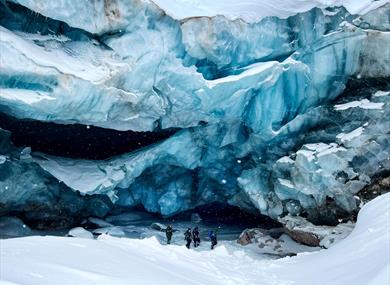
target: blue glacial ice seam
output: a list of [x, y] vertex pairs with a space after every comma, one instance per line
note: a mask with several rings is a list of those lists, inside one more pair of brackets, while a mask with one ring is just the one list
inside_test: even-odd
[[[24, 155], [17, 157], [18, 148], [3, 151], [5, 155], [11, 152], [13, 174], [4, 169], [4, 179], [0, 181], [2, 204], [17, 203], [22, 208], [30, 199], [49, 204], [47, 196], [27, 197], [22, 188], [16, 186], [17, 175], [26, 166], [43, 193], [67, 188], [81, 193], [85, 199], [99, 195], [108, 196], [111, 203], [98, 202], [106, 210], [110, 203], [126, 207], [142, 205], [149, 211], [170, 215], [215, 201], [232, 204], [276, 218], [286, 213], [297, 214], [304, 212], [322, 215], [321, 209], [331, 198], [337, 208], [351, 213], [357, 207], [354, 195], [370, 182], [370, 177], [389, 169], [388, 95], [375, 96], [389, 91], [388, 84], [377, 84], [372, 78], [382, 78], [388, 82], [390, 66], [388, 18], [384, 17], [390, 6], [386, 5], [366, 15], [350, 15], [344, 8], [333, 8], [329, 13], [316, 9], [286, 19], [266, 18], [257, 23], [230, 21], [223, 17], [197, 18], [176, 21], [145, 1], [117, 2], [118, 7], [105, 7], [102, 0], [89, 3], [80, 2], [44, 3], [39, 7], [32, 1], [12, 1], [17, 2], [54, 19], [66, 21], [71, 27], [61, 28], [62, 22], [53, 21], [50, 27], [57, 27], [56, 33], [49, 34], [42, 25], [42, 34], [33, 33], [2, 10], [0, 49], [2, 56], [0, 76], [0, 111], [20, 119], [29, 119], [66, 124], [77, 123], [121, 130], [152, 131], [158, 128], [182, 128], [180, 132], [159, 144], [103, 161], [80, 160], [35, 153], [26, 160]], [[365, 101], [344, 110], [339, 110], [332, 105], [357, 101], [345, 95], [339, 98], [350, 81], [369, 82], [367, 89], [353, 95]], [[60, 181], [60, 186], [50, 186], [49, 179]], [[71, 7], [69, 11], [58, 6], [68, 3]], [[79, 12], [75, 17], [64, 17], [65, 12], [72, 14]], [[325, 123], [333, 120], [338, 122], [330, 127]], [[97, 11], [97, 18], [91, 17], [91, 11]], [[9, 6], [21, 13], [20, 6]], [[18, 196], [10, 191], [16, 187]], [[85, 29], [85, 33], [72, 27]]]

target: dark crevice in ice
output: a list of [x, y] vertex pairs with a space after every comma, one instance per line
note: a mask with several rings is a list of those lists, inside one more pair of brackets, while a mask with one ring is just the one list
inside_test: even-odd
[[46, 17], [23, 6], [6, 1], [0, 1], [0, 25], [10, 30], [23, 32], [32, 34], [49, 35], [64, 35], [73, 40], [82, 40], [96, 38], [93, 34], [78, 28], [71, 27], [66, 23]]
[[198, 72], [202, 74], [205, 79], [210, 80], [214, 80], [225, 77], [233, 75], [238, 75], [245, 71], [250, 66], [257, 63], [263, 63], [269, 61], [275, 61], [282, 62], [292, 55], [295, 51], [293, 51], [277, 56], [273, 56], [265, 57], [258, 59], [254, 59], [250, 61], [238, 65], [234, 63], [230, 65], [222, 67], [218, 67], [214, 62], [204, 59], [200, 60], [196, 60], [195, 65]]
[[[41, 35], [48, 35], [56, 37], [64, 36], [73, 41], [91, 41], [94, 45], [98, 45], [102, 48], [112, 50], [102, 40], [103, 36], [91, 33], [82, 29], [70, 26], [65, 22], [50, 18], [29, 9], [21, 5], [7, 1], [0, 1], [0, 25], [14, 32], [19, 32], [28, 33], [32, 35], [36, 34]], [[34, 42], [39, 45], [39, 40]]]
[[216, 224], [235, 225], [244, 227], [276, 228], [282, 226], [278, 222], [266, 216], [256, 213], [256, 214], [247, 212], [242, 209], [238, 207], [220, 203], [216, 202], [210, 204], [197, 207], [193, 210], [187, 211], [179, 214], [167, 220], [178, 219], [190, 219], [194, 213], [198, 214], [202, 219], [205, 224]]
[[177, 129], [159, 130], [152, 132], [119, 131], [115, 130], [86, 125], [76, 124], [71, 124], [67, 125], [31, 120], [19, 120], [13, 117], [0, 113], [0, 128], [10, 131], [12, 133], [11, 138], [14, 145], [20, 147], [31, 147], [32, 151], [37, 151], [53, 155], [81, 159], [90, 159], [94, 160], [105, 159], [118, 155], [131, 152], [136, 150], [164, 140], [176, 133]]
[[[340, 129], [340, 124], [354, 126], [356, 123], [356, 127], [361, 126], [361, 121], [370, 119], [362, 117], [359, 121], [356, 121], [354, 117], [345, 118], [343, 122], [338, 111], [334, 111], [334, 105], [347, 103], [353, 101], [365, 99], [371, 99], [372, 94], [379, 90], [390, 90], [390, 77], [385, 77], [358, 79], [352, 76], [347, 82], [344, 91], [334, 100], [323, 106], [322, 111], [324, 114], [319, 122], [307, 129], [305, 133], [300, 135], [304, 138], [298, 142], [293, 150], [296, 151], [304, 144], [311, 143], [316, 143], [318, 140], [318, 133], [321, 133], [321, 142], [326, 143], [330, 143], [334, 142], [335, 133], [339, 133]], [[326, 133], [330, 134], [329, 136], [323, 135]]]

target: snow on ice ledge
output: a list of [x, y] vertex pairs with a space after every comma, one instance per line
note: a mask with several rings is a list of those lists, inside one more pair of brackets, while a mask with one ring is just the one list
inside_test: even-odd
[[129, 19], [126, 19], [126, 15], [134, 15], [139, 7], [146, 4], [155, 4], [167, 14], [174, 19], [181, 20], [194, 17], [212, 17], [218, 15], [224, 15], [228, 20], [241, 19], [249, 23], [257, 22], [266, 17], [273, 16], [284, 18], [318, 7], [324, 8], [334, 6], [344, 6], [352, 14], [364, 14], [389, 2], [389, 0], [302, 0], [251, 0], [243, 2], [232, 0], [216, 0], [212, 1], [204, 0], [138, 0], [134, 1], [135, 9], [129, 5], [129, 1], [81, 1], [65, 0], [53, 2], [42, 0], [12, 0], [13, 2], [18, 3], [45, 16], [58, 20], [70, 23], [73, 26], [88, 30], [92, 33], [101, 33], [110, 30], [121, 29], [130, 23]]
[[169, 15], [176, 19], [183, 19], [191, 17], [207, 16], [210, 17], [218, 15], [223, 15], [232, 20], [239, 18], [247, 22], [257, 22], [263, 18], [270, 16], [275, 16], [281, 18], [286, 18], [295, 14], [307, 11], [315, 7], [344, 6], [351, 14], [366, 13], [371, 10], [379, 7], [389, 0], [371, 1], [373, 0], [299, 0], [251, 0], [243, 2], [235, 0], [216, 0], [212, 1], [206, 0], [152, 0]]
[[256, 257], [243, 247], [224, 242], [214, 251], [203, 251], [187, 250], [184, 246], [161, 246], [155, 238], [139, 240], [102, 236], [97, 240], [48, 236], [44, 237], [32, 237], [1, 240], [1, 284], [66, 284], [179, 284], [260, 284], [291, 284], [310, 285], [314, 284], [341, 285], [350, 284], [373, 285], [386, 284], [390, 273], [390, 192], [377, 198], [365, 205], [359, 214], [355, 229], [348, 237], [329, 249], [318, 252], [300, 254], [296, 257], [273, 260], [266, 257]]

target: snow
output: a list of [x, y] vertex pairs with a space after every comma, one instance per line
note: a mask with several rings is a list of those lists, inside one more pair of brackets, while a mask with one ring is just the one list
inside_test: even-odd
[[360, 101], [354, 101], [347, 103], [343, 104], [335, 105], [335, 109], [338, 111], [345, 110], [352, 108], [358, 107], [364, 109], [382, 109], [384, 105], [384, 103], [375, 103], [371, 102], [367, 99], [364, 99]]
[[329, 149], [330, 146], [328, 144], [322, 143], [313, 143], [311, 144], [305, 144], [304, 147], [306, 149], [318, 152], [325, 151], [323, 150]]
[[293, 164], [294, 162], [290, 157], [286, 156], [283, 157], [277, 160], [277, 163], [280, 163]]
[[284, 186], [290, 188], [294, 188], [294, 186], [291, 181], [286, 179], [278, 178], [279, 183]]
[[331, 248], [317, 252], [300, 254], [295, 257], [276, 260], [260, 255], [256, 255], [233, 243], [224, 242], [213, 251], [205, 250], [205, 241], [201, 250], [188, 250], [183, 246], [163, 246], [154, 238], [138, 240], [111, 237], [104, 235], [97, 240], [46, 236], [1, 240], [1, 284], [97, 284], [247, 284], [290, 284], [325, 284], [329, 285], [346, 284], [384, 284], [388, 277], [390, 261], [390, 192], [377, 198], [365, 205], [359, 214], [357, 224], [351, 235]]
[[369, 0], [283, 0], [248, 0], [244, 1], [230, 0], [215, 0], [211, 1], [207, 0], [153, 0], [154, 3], [164, 10], [167, 14], [176, 19], [182, 19], [192, 17], [206, 16], [210, 17], [218, 15], [223, 15], [231, 20], [240, 18], [247, 22], [258, 22], [263, 18], [269, 16], [276, 16], [280, 18], [286, 18], [295, 14], [307, 11], [315, 7], [319, 7], [324, 8], [330, 6], [345, 6], [348, 11], [353, 14], [362, 13], [366, 13], [371, 10], [380, 7], [389, 0], [381, 0], [377, 1]]
[[100, 228], [93, 231], [94, 234], [103, 234], [118, 237], [122, 237], [126, 235], [124, 231], [119, 227], [115, 227], [109, 226], [111, 227]]
[[68, 232], [68, 234], [69, 236], [82, 238], [93, 239], [93, 234], [90, 232], [81, 227], [77, 227], [72, 229]]
[[[72, 56], [63, 49], [55, 49], [51, 50], [39, 46], [34, 43], [29, 36], [25, 38], [20, 37], [27, 35], [24, 33], [19, 33], [18, 35], [7, 29], [0, 26], [0, 43], [7, 44], [20, 53], [27, 57], [33, 62], [40, 66], [52, 68], [65, 74], [72, 75], [76, 77], [96, 83], [101, 83], [108, 79], [122, 68], [126, 66], [125, 64], [116, 62], [112, 59], [105, 57], [106, 63], [99, 62], [99, 64], [95, 64], [79, 57]], [[59, 41], [64, 41], [62, 36]]]
[[314, 152], [306, 150], [299, 150], [298, 152], [297, 150], [297, 155], [302, 155], [307, 158], [308, 161], [312, 161], [315, 158], [313, 154], [314, 154]]
[[1, 88], [0, 91], [0, 97], [4, 98], [5, 99], [14, 101], [18, 101], [29, 104], [33, 104], [38, 102], [42, 100], [54, 100], [56, 99], [52, 97], [46, 92], [21, 89]]
[[336, 138], [340, 139], [340, 141], [344, 143], [344, 142], [349, 141], [357, 137], [361, 136], [364, 130], [363, 126], [358, 128], [349, 133], [341, 133], [336, 136]]
[[329, 148], [320, 151], [317, 156], [319, 157], [328, 155], [334, 153], [336, 153], [340, 151], [346, 151], [346, 149], [342, 147], [340, 147], [336, 144], [335, 143], [331, 143]]
[[312, 161], [315, 157], [320, 157], [324, 156], [341, 151], [346, 151], [346, 149], [342, 147], [340, 147], [335, 143], [326, 144], [324, 143], [316, 143], [312, 144], [307, 144], [303, 145], [301, 150], [297, 151], [297, 153], [306, 157], [308, 161]]
[[390, 94], [390, 91], [379, 91], [375, 92], [373, 96], [375, 97], [379, 97], [386, 96]]
[[210, 80], [206, 81], [206, 85], [211, 89], [218, 85], [231, 82], [236, 82], [248, 77], [256, 75], [263, 73], [267, 70], [272, 68], [279, 64], [275, 61], [271, 61], [269, 62], [261, 63], [257, 63], [247, 67], [246, 70], [241, 73], [237, 75], [232, 75], [221, 78], [214, 80]]

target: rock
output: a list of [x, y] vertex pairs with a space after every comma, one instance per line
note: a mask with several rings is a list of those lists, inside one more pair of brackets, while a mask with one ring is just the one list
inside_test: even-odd
[[31, 156], [31, 148], [29, 147], [25, 147], [25, 149], [24, 147], [20, 153], [20, 157], [21, 161], [23, 159], [29, 159], [33, 158]]
[[72, 229], [68, 232], [68, 236], [81, 238], [94, 239], [93, 234], [90, 232], [81, 227], [77, 227]]
[[32, 233], [31, 229], [20, 219], [15, 217], [4, 216], [6, 217], [0, 217], [0, 237], [8, 238], [25, 236], [33, 234]]
[[165, 231], [167, 227], [166, 225], [159, 223], [154, 223], [149, 226], [153, 229], [160, 231]]
[[202, 219], [198, 213], [193, 213], [191, 216], [191, 222], [195, 223], [199, 223], [203, 220]]
[[315, 247], [320, 246], [327, 248], [331, 247], [335, 243], [340, 240], [346, 237], [353, 230], [354, 224], [350, 222], [346, 223], [341, 223], [336, 226], [318, 226], [314, 225], [308, 221], [304, 218], [299, 216], [294, 216], [288, 215], [277, 220], [284, 225], [285, 232], [294, 240], [299, 243], [306, 245]]
[[246, 245], [252, 243], [252, 239], [254, 238], [256, 233], [256, 229], [248, 229], [244, 231], [243, 232], [239, 237], [236, 242], [242, 245]]
[[319, 246], [321, 241], [319, 237], [314, 233], [309, 232], [307, 231], [303, 231], [295, 229], [296, 230], [290, 230], [286, 228], [286, 233], [292, 238], [296, 241], [302, 244], [310, 246]]
[[291, 239], [288, 235], [284, 234], [277, 237], [279, 238], [274, 238], [269, 235], [270, 232], [278, 232], [283, 229], [264, 230], [265, 229], [255, 229], [246, 229], [240, 236], [236, 243], [243, 245], [247, 245], [252, 244], [256, 245], [257, 251], [262, 254], [266, 254], [278, 256], [278, 257], [293, 256], [300, 252], [314, 251], [319, 249], [319, 247], [310, 247], [303, 245], [297, 243]]
[[385, 176], [380, 176], [375, 179], [373, 179], [372, 183], [359, 192], [356, 197], [361, 201], [360, 206], [360, 208], [366, 203], [375, 198], [390, 191], [390, 176], [388, 175], [383, 175]]
[[[238, 243], [242, 245], [246, 245], [252, 243], [252, 239], [257, 235], [261, 234], [265, 235], [269, 235], [272, 239], [277, 239], [284, 233], [284, 229], [282, 228], [263, 229], [259, 228], [254, 228], [256, 229], [248, 229], [244, 230], [237, 240], [237, 244]], [[283, 242], [285, 241], [280, 241]]]

